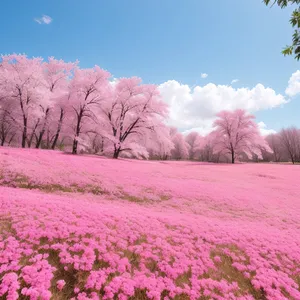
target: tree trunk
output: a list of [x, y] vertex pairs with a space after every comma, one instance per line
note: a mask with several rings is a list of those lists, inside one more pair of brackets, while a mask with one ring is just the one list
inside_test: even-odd
[[118, 151], [114, 151], [113, 159], [114, 157], [114, 159], [118, 159], [119, 153]]
[[64, 114], [64, 110], [61, 108], [60, 116], [58, 125], [56, 135], [55, 133], [54, 141], [53, 141], [51, 149], [54, 150], [56, 146], [60, 133], [62, 125]]
[[33, 139], [33, 138], [35, 135], [36, 130], [39, 124], [39, 121], [41, 120], [38, 119], [37, 123], [36, 123], [32, 133], [28, 142], [28, 146], [30, 149]]
[[78, 142], [76, 139], [76, 138], [75, 136], [73, 143], [72, 154], [77, 154]]
[[73, 143], [73, 147], [72, 152], [73, 154], [77, 154], [78, 146], [78, 140], [77, 140], [79, 136], [80, 132], [80, 127], [83, 113], [83, 109], [82, 111], [81, 109], [77, 117], [77, 123], [75, 135]]
[[295, 164], [295, 160], [293, 156], [291, 156], [292, 164]]
[[28, 144], [28, 148], [31, 148], [32, 141], [34, 136], [34, 133], [32, 133], [29, 139]]
[[2, 124], [1, 133], [0, 137], [1, 136], [0, 138], [1, 142], [1, 146], [5, 146], [4, 145], [6, 139], [6, 135], [3, 123]]
[[15, 135], [16, 134], [13, 134], [10, 139], [8, 143], [8, 145], [9, 147], [11, 143]]
[[45, 114], [45, 118], [43, 126], [41, 131], [37, 140], [36, 147], [38, 149], [40, 147], [44, 133], [45, 133], [47, 121], [49, 113], [49, 108], [47, 108]]
[[51, 143], [50, 136], [50, 131], [48, 128], [47, 132], [46, 147], [48, 149], [50, 149], [50, 141]]
[[120, 148], [116, 148], [116, 146], [114, 152], [113, 157], [114, 159], [118, 159], [120, 152]]
[[53, 141], [51, 148], [53, 151], [56, 147], [56, 146], [59, 136], [60, 132], [60, 128], [58, 128]]
[[27, 133], [27, 119], [24, 115], [23, 118], [23, 126], [22, 141], [22, 148], [25, 148], [26, 147]]
[[231, 153], [231, 161], [233, 165], [235, 162], [235, 154], [233, 150]]
[[45, 131], [43, 129], [40, 133], [36, 143], [36, 148], [38, 149], [40, 147], [42, 139], [43, 136]]

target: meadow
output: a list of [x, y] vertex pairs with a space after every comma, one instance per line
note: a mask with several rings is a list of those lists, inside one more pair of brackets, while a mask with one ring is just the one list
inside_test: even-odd
[[0, 299], [20, 299], [156, 299], [300, 299], [300, 167], [296, 165], [264, 164], [213, 164], [196, 162], [166, 161], [115, 160], [91, 155], [74, 156], [56, 151], [0, 147]]

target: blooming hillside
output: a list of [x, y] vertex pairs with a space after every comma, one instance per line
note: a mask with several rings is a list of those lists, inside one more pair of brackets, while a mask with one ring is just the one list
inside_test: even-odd
[[299, 229], [300, 201], [299, 166], [267, 164], [214, 165], [195, 162], [172, 162], [113, 160], [92, 156], [74, 156], [58, 152], [27, 149], [0, 148], [0, 299], [126, 299], [300, 299], [300, 233]]

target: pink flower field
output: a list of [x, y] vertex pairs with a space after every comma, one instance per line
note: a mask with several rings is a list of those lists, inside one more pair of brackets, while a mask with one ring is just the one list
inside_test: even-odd
[[115, 160], [94, 156], [74, 156], [54, 151], [6, 148], [2, 147], [0, 151], [0, 299], [20, 299], [200, 299], [300, 299], [300, 166], [269, 164], [241, 164], [231, 165], [190, 162]]

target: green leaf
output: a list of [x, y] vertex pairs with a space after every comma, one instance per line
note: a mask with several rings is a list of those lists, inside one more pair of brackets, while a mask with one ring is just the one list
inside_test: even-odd
[[292, 55], [293, 53], [293, 46], [285, 46], [287, 47], [282, 50], [282, 54], [285, 56], [288, 55]]
[[[292, 38], [293, 42], [291, 46], [287, 46], [282, 50], [282, 54], [285, 56], [290, 55], [295, 55], [295, 59], [299, 60], [300, 58], [300, 7], [298, 6], [292, 13], [290, 20], [292, 27], [296, 27], [297, 28], [294, 32]], [[290, 5], [300, 5], [300, 0], [263, 0], [263, 3], [268, 6], [271, 2], [273, 7], [276, 3], [280, 8], [284, 8]]]
[[298, 29], [300, 26], [300, 14], [299, 9], [297, 9], [293, 11], [292, 16], [290, 20], [290, 22], [294, 28], [297, 24]]

